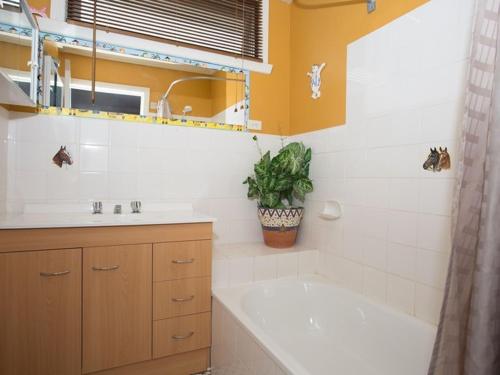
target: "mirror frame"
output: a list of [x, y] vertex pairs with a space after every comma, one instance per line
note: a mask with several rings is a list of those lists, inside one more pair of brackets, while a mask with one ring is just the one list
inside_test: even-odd
[[[72, 37], [59, 34], [35, 30], [32, 38], [37, 40], [37, 57], [38, 64], [31, 74], [37, 75], [36, 93], [38, 108], [39, 113], [55, 115], [66, 115], [82, 117], [103, 118], [127, 121], [196, 127], [205, 128], [212, 128], [239, 131], [245, 131], [248, 125], [250, 109], [250, 71], [246, 69], [242, 69], [203, 61], [160, 53], [152, 51], [133, 48], [100, 41], [97, 41], [97, 49], [109, 53], [119, 55], [127, 55], [135, 58], [153, 61], [162, 61], [174, 63], [190, 65], [196, 67], [231, 73], [243, 73], [245, 77], [244, 114], [244, 124], [228, 124], [202, 121], [174, 119], [176, 120], [170, 120], [154, 116], [138, 115], [110, 112], [53, 107], [40, 105], [41, 101], [41, 88], [37, 78], [40, 70], [41, 64], [40, 60], [43, 54], [38, 52], [43, 50], [43, 43], [46, 39], [52, 41], [61, 46], [66, 45], [92, 49], [92, 40]], [[27, 33], [27, 29], [16, 27], [16, 32], [20, 33]], [[0, 23], [0, 30], [10, 25]]]

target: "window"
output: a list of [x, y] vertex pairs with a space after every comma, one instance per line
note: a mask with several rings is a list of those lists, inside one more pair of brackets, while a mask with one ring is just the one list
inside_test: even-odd
[[[97, 12], [96, 21], [97, 27], [107, 30], [166, 41], [174, 44], [210, 50], [261, 61], [263, 56], [262, 39], [262, 12], [263, 0], [97, 0]], [[93, 25], [93, 0], [68, 0], [67, 19], [71, 22], [88, 26]]]

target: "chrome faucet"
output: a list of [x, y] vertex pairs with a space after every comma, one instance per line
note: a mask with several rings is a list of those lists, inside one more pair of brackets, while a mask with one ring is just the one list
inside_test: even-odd
[[141, 205], [142, 207], [141, 201], [132, 201], [131, 204], [132, 213], [140, 213], [141, 211]]
[[177, 84], [188, 81], [199, 80], [225, 81], [231, 81], [242, 82], [242, 83], [246, 82], [245, 79], [233, 78], [218, 77], [210, 76], [192, 76], [188, 77], [184, 77], [176, 80], [171, 83], [166, 92], [162, 95], [158, 101], [157, 106], [157, 116], [161, 118], [170, 119], [174, 118], [168, 98], [172, 90]]
[[103, 208], [102, 202], [101, 201], [97, 201], [92, 203], [92, 213], [95, 214], [102, 214]]

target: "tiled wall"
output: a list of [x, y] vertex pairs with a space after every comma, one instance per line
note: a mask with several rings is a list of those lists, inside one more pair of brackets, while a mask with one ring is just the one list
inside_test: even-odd
[[[435, 0], [348, 46], [348, 119], [346, 125], [295, 137], [314, 149], [311, 172], [316, 188], [306, 206], [307, 214], [300, 243], [320, 248], [320, 271], [345, 286], [430, 322], [437, 322], [450, 248], [450, 217], [457, 153], [457, 142], [463, 109], [468, 50], [473, 2], [468, 0]], [[447, 146], [451, 153], [453, 170], [439, 173], [424, 171], [422, 165], [432, 147]], [[344, 216], [336, 221], [324, 221], [318, 217], [326, 200], [339, 200], [344, 207]]]
[[[0, 134], [0, 140], [7, 145], [8, 159], [7, 181], [8, 185], [7, 205], [12, 210], [18, 210], [26, 203], [64, 203], [89, 202], [93, 200], [116, 201], [126, 204], [135, 199], [150, 202], [182, 202], [193, 203], [196, 209], [217, 217], [215, 228], [216, 241], [225, 243], [254, 241], [260, 238], [261, 234], [256, 212], [256, 203], [246, 198], [246, 186], [241, 183], [253, 169], [253, 164], [259, 156], [252, 134], [209, 129], [198, 129], [59, 116], [33, 115], [11, 112], [8, 130]], [[65, 166], [61, 169], [51, 163], [51, 159], [61, 145], [66, 145], [75, 162], [72, 166]], [[279, 137], [262, 135], [260, 139], [263, 148], [276, 149], [280, 144]]]
[[[297, 246], [289, 249], [272, 249], [267, 247], [261, 243], [243, 243], [239, 244], [230, 244], [217, 246], [214, 248], [213, 257], [212, 285], [216, 288], [223, 287], [228, 287], [266, 280], [282, 278], [296, 278], [301, 275], [312, 274], [317, 273], [319, 255], [317, 250]], [[255, 242], [260, 238], [254, 238]]]

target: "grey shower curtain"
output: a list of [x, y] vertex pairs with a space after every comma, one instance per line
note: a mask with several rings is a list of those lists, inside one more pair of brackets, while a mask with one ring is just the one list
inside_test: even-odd
[[477, 6], [466, 100], [466, 107], [462, 143], [462, 150], [454, 208], [454, 227], [452, 253], [448, 273], [446, 289], [436, 341], [428, 375], [500, 375], [500, 40], [499, 36], [500, 0], [477, 0]]

